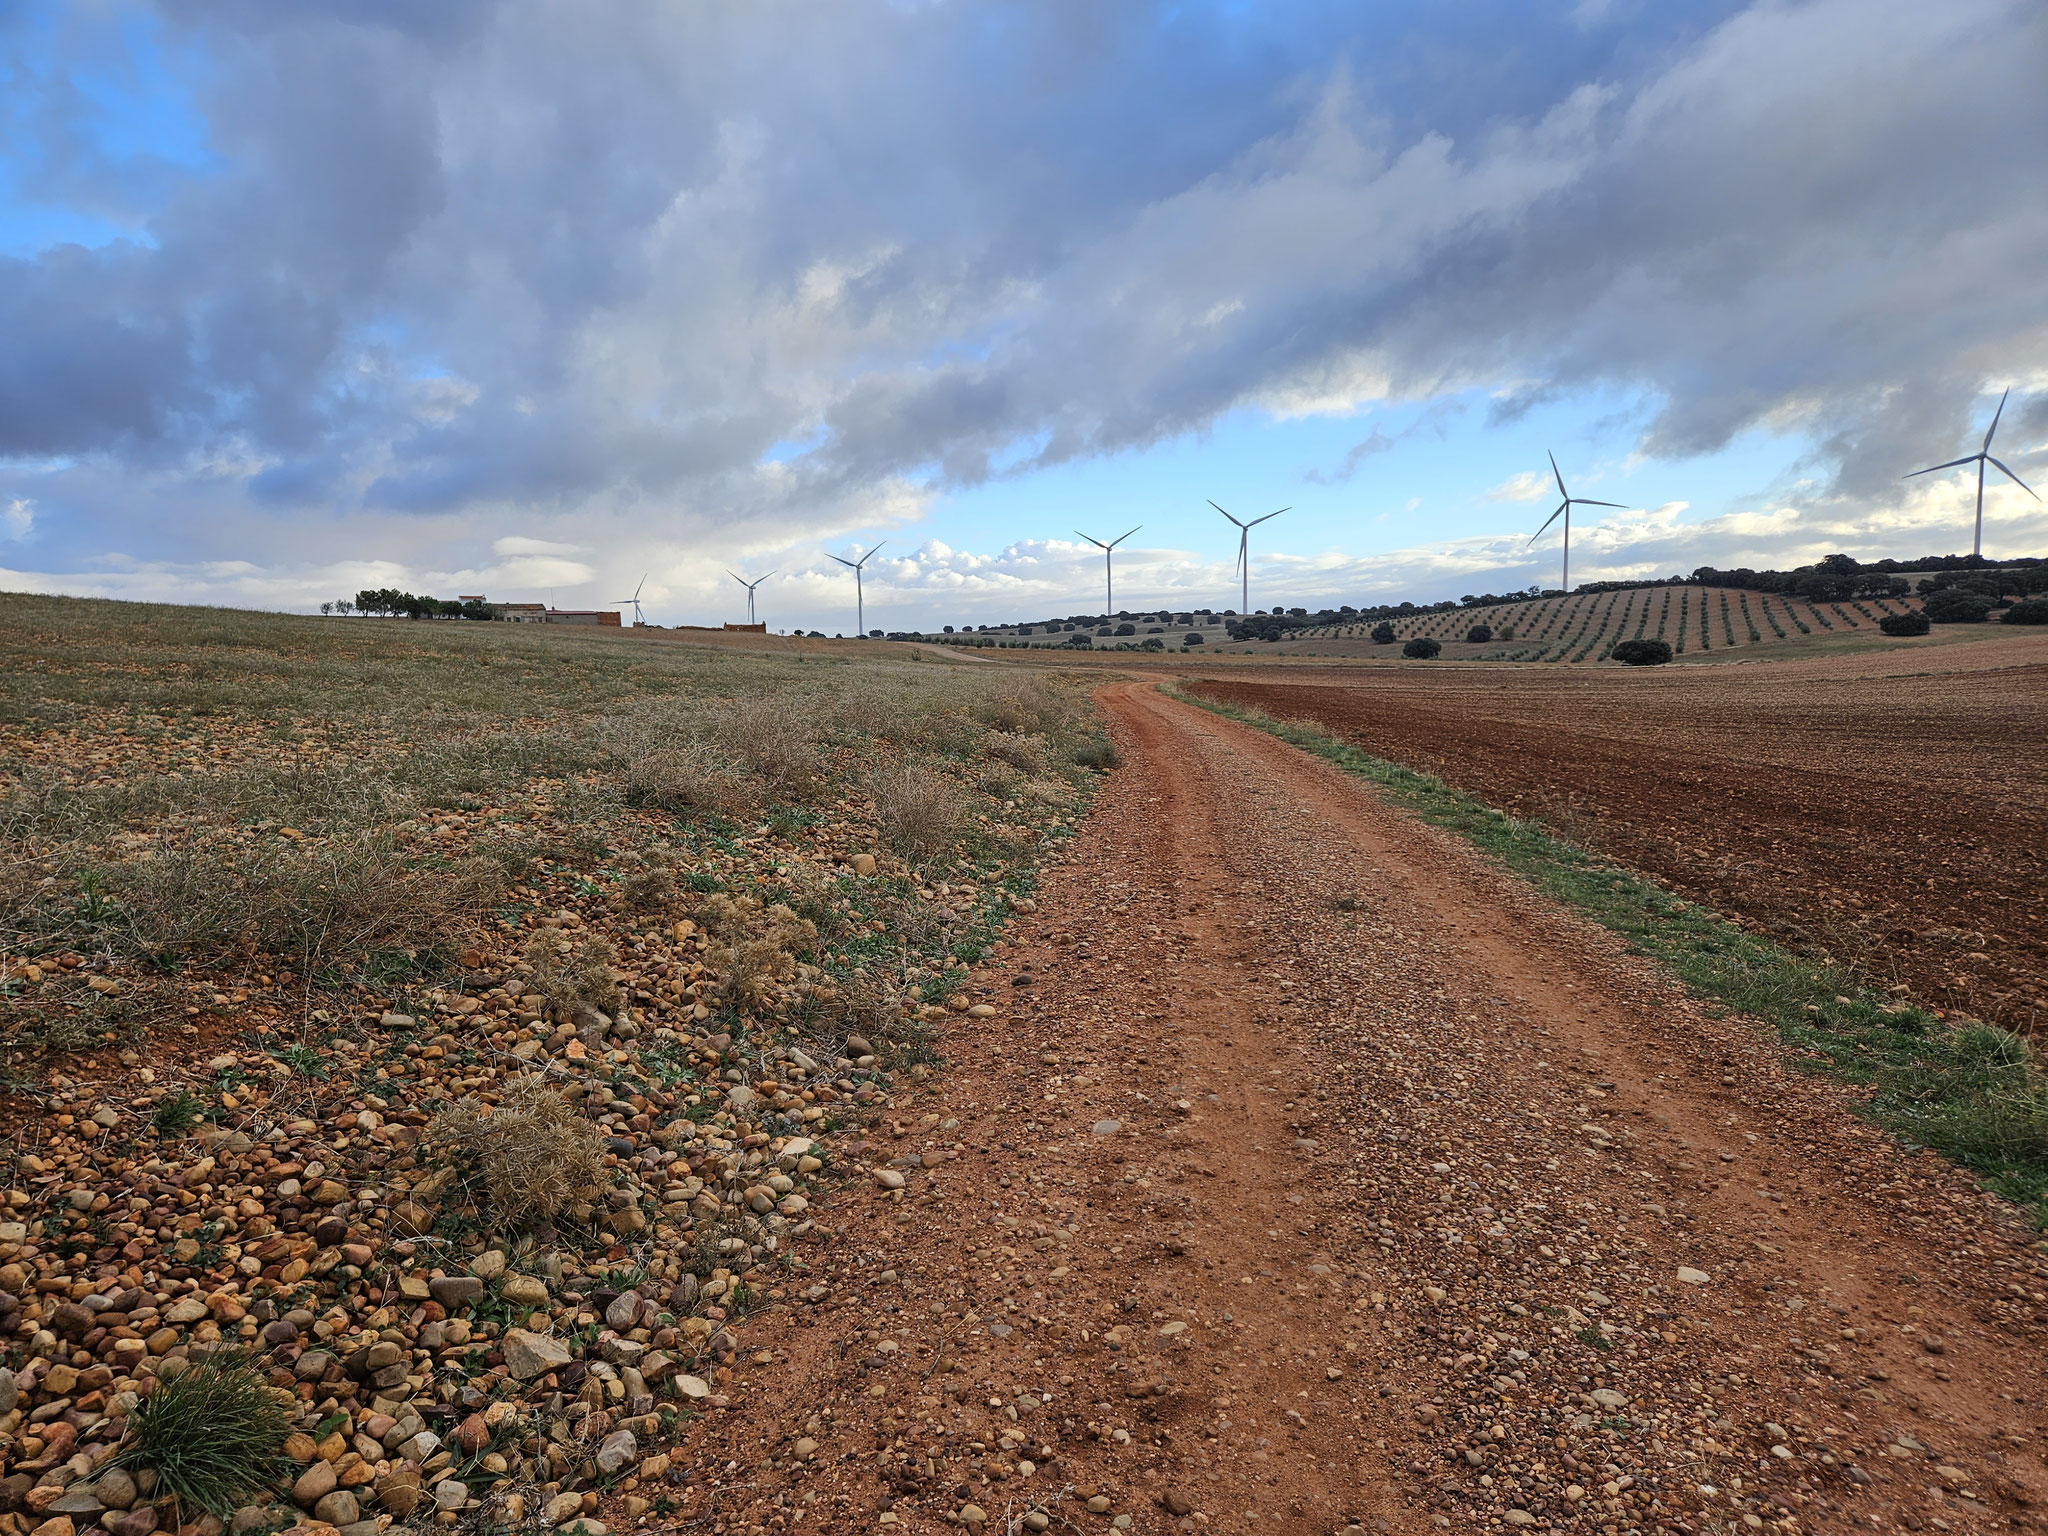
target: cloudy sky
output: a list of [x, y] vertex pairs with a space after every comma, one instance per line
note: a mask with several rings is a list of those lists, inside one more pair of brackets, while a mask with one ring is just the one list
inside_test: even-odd
[[[869, 569], [869, 622], [899, 627], [1098, 608], [1102, 561], [1075, 536], [1144, 527], [1118, 554], [1118, 605], [1236, 606], [1235, 533], [1205, 502], [1248, 516], [1292, 508], [1253, 536], [1253, 606], [1434, 597], [1558, 580], [1555, 534], [1530, 550], [1554, 450], [1575, 493], [1627, 505], [1574, 531], [1574, 578], [1968, 549], [1975, 478], [1901, 474], [1975, 449], [2003, 390], [2013, 391], [1993, 452], [2048, 495], [2048, 14], [2033, 0], [1811, 0], [1800, 3], [1040, 0], [433, 0], [14, 0], [0, 26], [0, 587], [303, 608], [370, 584], [597, 606], [645, 582], [650, 619], [715, 623], [745, 603], [722, 569], [768, 572], [763, 615], [777, 625], [850, 629], [850, 579], [825, 556], [887, 543]], [[2048, 508], [2003, 483], [1986, 500], [1986, 553], [2048, 553]]]

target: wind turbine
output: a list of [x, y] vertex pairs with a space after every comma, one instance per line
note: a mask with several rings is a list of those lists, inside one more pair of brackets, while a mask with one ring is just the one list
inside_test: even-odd
[[1111, 566], [1111, 553], [1115, 547], [1140, 529], [1143, 525], [1138, 525], [1125, 534], [1106, 543], [1076, 530], [1078, 536], [1102, 549], [1105, 554], [1105, 593], [1106, 597], [1105, 618], [1113, 613], [1113, 586]]
[[1249, 614], [1248, 593], [1248, 537], [1250, 528], [1279, 515], [1290, 508], [1284, 508], [1248, 522], [1242, 522], [1210, 499], [1209, 504], [1240, 529], [1240, 543], [1236, 565], [1242, 575], [1241, 613]]
[[643, 577], [633, 594], [629, 597], [613, 600], [622, 606], [631, 604], [635, 615], [634, 622], [636, 626], [644, 622], [641, 610], [640, 593], [644, 586], [647, 577], [644, 573]]
[[1979, 453], [1911, 473], [1903, 479], [1973, 463], [1977, 464], [1977, 485], [1975, 535], [1973, 541], [1973, 556], [1981, 556], [1982, 515], [1986, 464], [1996, 467], [2009, 478], [2037, 500], [2042, 499], [2002, 462], [1990, 455], [1988, 451], [2010, 392], [2009, 387], [2002, 396], [1993, 420], [1984, 437]]
[[864, 599], [862, 587], [863, 568], [869, 559], [885, 545], [886, 541], [882, 541], [855, 562], [833, 554], [828, 557], [855, 571], [857, 598], [857, 638], [866, 638], [864, 619]]
[[1529, 540], [1532, 545], [1561, 514], [1565, 518], [1562, 582], [1562, 590], [1569, 590], [1569, 556], [1570, 510], [1573, 505], [1590, 505], [1620, 508], [1624, 505], [1583, 498], [1574, 498], [1569, 495], [1555, 461], [1553, 453], [1549, 457], [1562, 499], [1559, 506]]
[[725, 573], [746, 589], [748, 600], [748, 622], [750, 626], [756, 622], [755, 611], [755, 594], [757, 587], [777, 573], [773, 571], [751, 582], [728, 569]]

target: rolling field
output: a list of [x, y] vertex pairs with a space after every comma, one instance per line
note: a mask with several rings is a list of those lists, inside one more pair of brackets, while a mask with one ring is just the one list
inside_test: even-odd
[[1311, 680], [1288, 671], [1203, 677], [1198, 694], [1283, 717], [1313, 720], [1377, 756], [1431, 772], [1500, 809], [1537, 818], [1754, 926], [1856, 966], [1935, 1005], [2038, 1031], [2048, 1008], [2048, 898], [2042, 894], [2048, 836], [2048, 731], [2039, 705], [2048, 686], [2048, 645], [2035, 635], [1932, 648], [1789, 659], [1765, 669], [1677, 667], [1657, 671], [1475, 668], [1318, 668]]
[[[1836, 603], [1735, 589], [1682, 586], [1607, 592], [1585, 592], [1496, 607], [1447, 611], [1391, 621], [1401, 642], [1418, 636], [1438, 639], [1453, 658], [1542, 663], [1602, 663], [1615, 643], [1632, 638], [1664, 639], [1679, 656], [1781, 653], [1804, 642], [1856, 636], [1874, 638], [1883, 615], [1918, 609], [1919, 599], [1860, 599]], [[1381, 646], [1370, 639], [1371, 623], [1307, 629], [1288, 641], [1229, 648], [1267, 653], [1331, 655], [1398, 655], [1398, 645]], [[1475, 625], [1486, 625], [1495, 632], [1488, 642], [1472, 644], [1464, 638]]]

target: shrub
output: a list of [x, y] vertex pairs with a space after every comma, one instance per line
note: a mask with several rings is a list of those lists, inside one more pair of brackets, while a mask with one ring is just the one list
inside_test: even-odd
[[1121, 766], [1121, 758], [1113, 743], [1105, 736], [1097, 734], [1075, 747], [1071, 754], [1073, 762], [1078, 766], [1097, 771], [1106, 772]]
[[1431, 659], [1437, 657], [1441, 650], [1441, 643], [1434, 638], [1426, 637], [1415, 637], [1404, 643], [1402, 655], [1412, 659]]
[[1465, 637], [1468, 643], [1481, 644], [1489, 643], [1493, 638], [1493, 632], [1490, 626], [1483, 624], [1471, 626]]
[[413, 863], [382, 833], [293, 847], [239, 847], [208, 839], [120, 869], [121, 905], [142, 948], [212, 962], [248, 949], [297, 958], [310, 970], [380, 950], [427, 949], [450, 928], [464, 923], [502, 887], [502, 872], [491, 860], [479, 858], [452, 864]]
[[622, 878], [612, 893], [611, 902], [617, 910], [629, 916], [658, 915], [673, 908], [679, 896], [679, 884], [672, 855], [660, 850], [643, 854], [629, 852], [620, 855], [619, 862], [623, 870]]
[[1115, 627], [1113, 634], [1118, 637], [1134, 636], [1137, 632], [1135, 624], [1129, 623], [1124, 623]]
[[1387, 622], [1381, 622], [1372, 629], [1370, 633], [1371, 640], [1379, 644], [1392, 644], [1397, 637], [1394, 626]]
[[885, 842], [898, 853], [917, 858], [929, 858], [947, 849], [958, 835], [965, 816], [960, 791], [945, 774], [920, 764], [910, 763], [875, 774], [869, 789], [874, 800], [879, 829]]
[[630, 754], [623, 772], [624, 796], [627, 804], [675, 813], [710, 812], [737, 819], [757, 811], [763, 798], [759, 786], [696, 742], [678, 742]]
[[228, 1349], [218, 1349], [177, 1375], [160, 1375], [148, 1395], [127, 1417], [127, 1443], [114, 1460], [116, 1466], [153, 1471], [159, 1493], [177, 1500], [181, 1522], [204, 1512], [226, 1521], [251, 1496], [278, 1488], [295, 1465], [282, 1449], [290, 1431], [283, 1408], [260, 1371], [244, 1357]]
[[781, 986], [797, 977], [797, 953], [814, 951], [817, 944], [817, 926], [784, 903], [765, 905], [758, 896], [714, 894], [706, 898], [695, 914], [710, 934], [721, 943], [709, 959], [720, 978], [721, 995], [728, 1004], [752, 1011], [764, 1011], [777, 1001]]
[[1995, 602], [1987, 595], [1953, 588], [1930, 593], [1924, 601], [1923, 612], [1932, 623], [1984, 623]]
[[790, 700], [757, 699], [737, 702], [721, 712], [712, 725], [712, 737], [732, 758], [787, 793], [799, 793], [809, 785], [817, 764], [810, 730], [798, 713], [798, 703]]
[[2037, 625], [2048, 625], [2048, 599], [2032, 598], [2015, 603], [2005, 611], [2002, 622], [2006, 624]]
[[1183, 647], [1199, 646], [1204, 644], [1204, 639], [1200, 634], [1190, 633], [1183, 636]]
[[437, 1115], [428, 1127], [428, 1141], [454, 1168], [481, 1183], [482, 1205], [502, 1224], [521, 1226], [552, 1217], [599, 1184], [602, 1142], [597, 1128], [536, 1076], [512, 1081], [495, 1107], [469, 1096]]
[[1885, 635], [1899, 637], [1926, 635], [1932, 627], [1926, 614], [1916, 611], [1885, 614], [1879, 621], [1879, 628]]
[[1671, 661], [1674, 653], [1671, 645], [1663, 640], [1646, 638], [1624, 640], [1613, 647], [1610, 654], [1613, 659], [1632, 666], [1662, 665]]
[[593, 936], [576, 939], [565, 938], [559, 930], [544, 930], [529, 941], [524, 954], [529, 989], [543, 997], [551, 1014], [560, 1020], [569, 1021], [580, 1007], [592, 1008], [607, 1015], [614, 1015], [624, 1002], [613, 972], [619, 955], [609, 940]]

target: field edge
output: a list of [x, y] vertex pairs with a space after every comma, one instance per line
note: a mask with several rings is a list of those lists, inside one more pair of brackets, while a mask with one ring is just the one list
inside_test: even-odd
[[1801, 958], [1751, 933], [1713, 909], [1684, 900], [1643, 874], [1557, 837], [1533, 821], [1510, 816], [1428, 774], [1385, 760], [1298, 722], [1203, 698], [1173, 681], [1155, 687], [1178, 701], [1265, 732], [1367, 783], [1388, 802], [1463, 838], [1494, 862], [1623, 939], [1632, 950], [1662, 965], [1689, 992], [1769, 1027], [1804, 1067], [1865, 1091], [1851, 1107], [1908, 1146], [1929, 1148], [1969, 1170], [1993, 1193], [2021, 1207], [2036, 1227], [2048, 1231], [2048, 1085], [2024, 1039], [1973, 1019], [1944, 1022], [1922, 1008], [1876, 995], [1846, 969]]

